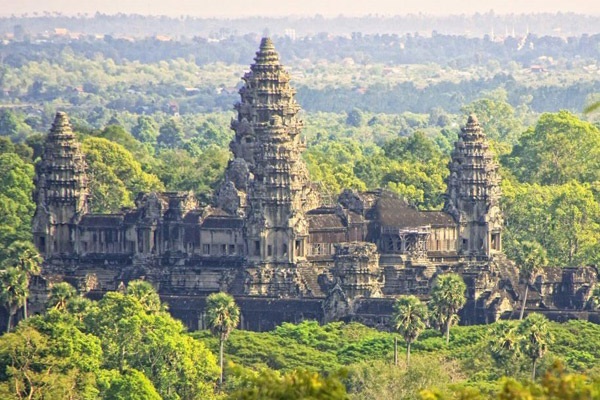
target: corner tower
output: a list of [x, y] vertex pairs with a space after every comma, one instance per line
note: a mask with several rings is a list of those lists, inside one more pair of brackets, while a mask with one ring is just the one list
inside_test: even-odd
[[503, 223], [503, 218], [499, 205], [501, 195], [500, 190], [500, 177], [498, 171], [498, 166], [489, 147], [484, 133], [480, 126], [476, 116], [472, 114], [468, 118], [466, 126], [462, 129], [452, 154], [449, 166], [450, 175], [447, 181], [447, 192], [444, 210], [453, 216], [458, 225], [459, 231], [457, 248], [462, 254], [470, 256], [487, 257], [502, 251], [501, 234]]
[[86, 165], [83, 154], [72, 130], [67, 114], [63, 112], [58, 112], [45, 142], [45, 150], [39, 162], [36, 166], [36, 173], [34, 199], [37, 205], [33, 220], [33, 233], [35, 243], [41, 253], [46, 256], [63, 253], [71, 253], [77, 251], [75, 247], [77, 231], [76, 227], [81, 216], [88, 212], [88, 193], [86, 173]]

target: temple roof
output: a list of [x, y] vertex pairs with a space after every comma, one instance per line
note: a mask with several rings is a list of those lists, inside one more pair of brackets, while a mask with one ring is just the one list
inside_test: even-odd
[[124, 214], [87, 214], [82, 217], [79, 225], [84, 227], [107, 228], [119, 228], [122, 224], [124, 220]]
[[319, 208], [307, 212], [306, 217], [308, 221], [310, 230], [331, 229], [341, 230], [345, 229], [345, 225], [339, 215], [336, 214], [335, 209], [331, 208]]
[[243, 221], [240, 217], [222, 216], [214, 216], [210, 215], [212, 216], [207, 217], [202, 224], [202, 228], [211, 229], [239, 229], [243, 227]]
[[401, 228], [413, 228], [433, 225], [454, 226], [455, 224], [451, 216], [443, 212], [429, 211], [420, 211], [411, 205], [405, 200], [389, 192], [383, 192], [377, 201], [374, 208], [374, 219], [382, 226]]

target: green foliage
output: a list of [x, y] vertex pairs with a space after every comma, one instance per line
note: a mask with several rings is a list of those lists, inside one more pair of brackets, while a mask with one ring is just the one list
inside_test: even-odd
[[529, 247], [539, 245], [544, 249], [550, 265], [582, 265], [595, 263], [600, 249], [600, 238], [598, 234], [600, 227], [600, 206], [596, 200], [592, 188], [587, 184], [583, 184], [573, 181], [563, 185], [544, 186], [537, 184], [512, 184], [506, 180], [503, 186], [507, 228], [504, 236], [506, 253], [511, 258], [523, 261], [529, 251], [523, 244], [532, 243]]
[[163, 150], [158, 154], [157, 165], [154, 169], [156, 173], [167, 189], [173, 191], [193, 191], [205, 202], [212, 200], [214, 191], [222, 179], [229, 157], [229, 152], [222, 148], [218, 148], [214, 145], [211, 145], [202, 151], [198, 149], [196, 153], [192, 154], [185, 150], [178, 149], [174, 150], [169, 149]]
[[346, 124], [347, 124], [354, 127], [359, 127], [363, 125], [364, 123], [364, 118], [362, 112], [358, 109], [356, 108], [347, 113]]
[[159, 148], [164, 149], [173, 149], [181, 147], [183, 143], [184, 135], [183, 130], [181, 126], [176, 119], [170, 119], [164, 124], [160, 127], [159, 132], [160, 132], [157, 138], [157, 144]]
[[522, 130], [522, 126], [515, 114], [515, 110], [506, 100], [506, 91], [498, 98], [485, 98], [477, 100], [462, 108], [463, 114], [475, 114], [487, 137], [495, 141], [514, 143], [519, 134]]
[[26, 397], [37, 398], [118, 398], [211, 399], [216, 398], [214, 391], [218, 370], [215, 357], [202, 343], [187, 335], [182, 325], [165, 312], [155, 291], [144, 282], [131, 282], [127, 294], [111, 292], [97, 303], [73, 295], [74, 289], [66, 284], [54, 284], [52, 296], [58, 299], [57, 292], [69, 294], [60, 298], [63, 306], [50, 308], [45, 315], [33, 317], [21, 323], [14, 332], [0, 337], [0, 393], [6, 398]]
[[407, 344], [407, 365], [410, 361], [410, 344], [415, 341], [421, 333], [426, 327], [426, 323], [428, 319], [428, 315], [427, 306], [414, 296], [401, 296], [396, 299], [392, 319], [393, 329], [399, 333], [404, 339]]
[[433, 321], [443, 328], [446, 336], [446, 343], [449, 344], [450, 331], [450, 327], [458, 322], [458, 311], [463, 307], [466, 302], [465, 291], [466, 293], [466, 286], [460, 275], [451, 273], [438, 276], [431, 290], [430, 311]]
[[267, 370], [263, 370], [256, 376], [247, 378], [247, 387], [242, 388], [233, 392], [227, 398], [233, 400], [280, 400], [295, 399], [328, 400], [344, 400], [348, 399], [345, 387], [336, 376], [323, 377], [316, 373], [302, 370], [291, 372], [281, 375], [274, 371]]
[[600, 129], [588, 122], [583, 121], [565, 110], [558, 113], [546, 113], [541, 116], [534, 127], [527, 130], [519, 139], [512, 152], [506, 159], [506, 163], [517, 178], [523, 182], [536, 183], [546, 185], [558, 185], [565, 184], [572, 180], [591, 183], [600, 180], [598, 173], [600, 169]]
[[139, 192], [159, 191], [164, 190], [164, 186], [157, 177], [144, 171], [139, 161], [135, 159], [131, 153], [122, 146], [102, 138], [87, 137], [83, 142], [82, 147], [85, 154], [89, 169], [91, 198], [91, 205], [94, 212], [116, 212], [122, 207], [133, 206], [133, 200]]
[[31, 220], [35, 207], [32, 199], [34, 170], [32, 166], [26, 163], [17, 155], [13, 153], [2, 153], [0, 157], [0, 268], [16, 264], [23, 248], [19, 243], [25, 246], [31, 239]]
[[518, 332], [523, 338], [520, 348], [523, 354], [531, 360], [533, 365], [532, 374], [532, 380], [534, 380], [536, 375], [536, 364], [548, 351], [548, 346], [553, 342], [553, 336], [549, 329], [549, 323], [546, 317], [540, 314], [533, 313], [527, 316], [527, 318], [519, 325]]
[[10, 267], [0, 272], [0, 301], [7, 311], [8, 316], [7, 327], [7, 333], [12, 327], [12, 318], [19, 308], [23, 306], [27, 298], [29, 281], [26, 272], [16, 267]]
[[147, 309], [136, 296], [112, 292], [107, 294], [85, 317], [85, 329], [101, 339], [104, 356], [103, 367], [107, 369], [115, 369], [121, 371], [131, 368], [141, 371], [148, 377], [162, 398], [167, 399], [183, 398], [198, 399], [210, 398], [213, 394], [213, 384], [218, 372], [214, 356], [199, 342], [186, 335], [182, 324], [171, 317], [165, 312], [157, 312]]
[[136, 299], [144, 308], [148, 312], [153, 313], [161, 311], [166, 311], [166, 305], [161, 303], [159, 295], [154, 288], [151, 283], [139, 280], [135, 280], [128, 283], [126, 291], [127, 295]]
[[106, 399], [123, 400], [161, 400], [162, 398], [156, 390], [150, 380], [141, 372], [134, 369], [127, 369], [121, 373], [115, 370], [102, 371], [99, 379], [100, 393], [101, 397]]
[[240, 312], [239, 308], [235, 303], [234, 298], [223, 292], [215, 293], [208, 296], [206, 302], [206, 307], [205, 311], [207, 324], [212, 333], [222, 341], [227, 340], [227, 339], [234, 328], [239, 324]]
[[99, 340], [91, 335], [82, 333], [65, 314], [51, 312], [46, 318], [34, 317], [25, 324], [21, 324], [15, 332], [0, 337], [0, 382], [6, 382], [8, 391], [15, 398], [94, 398], [98, 392], [95, 386], [95, 375], [99, 368], [101, 360], [101, 351]]
[[220, 292], [218, 293], [213, 293], [207, 297], [205, 311], [207, 324], [211, 333], [219, 339], [219, 356], [221, 372], [220, 379], [220, 384], [223, 385], [223, 372], [224, 366], [223, 362], [224, 356], [224, 343], [229, 337], [231, 333], [239, 323], [240, 319], [240, 310], [231, 296], [226, 293]]
[[52, 285], [50, 289], [50, 293], [47, 304], [47, 308], [61, 311], [66, 310], [69, 302], [72, 299], [77, 295], [76, 289], [67, 282], [59, 282]]
[[438, 392], [448, 393], [450, 383], [465, 379], [457, 363], [435, 355], [421, 355], [412, 359], [410, 369], [405, 365], [394, 366], [384, 361], [366, 361], [352, 365], [349, 369], [348, 377], [345, 382], [352, 400], [393, 399], [416, 399], [422, 390], [435, 387]]

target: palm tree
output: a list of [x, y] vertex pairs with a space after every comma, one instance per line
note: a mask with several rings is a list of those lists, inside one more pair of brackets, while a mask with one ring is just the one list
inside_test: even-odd
[[520, 313], [519, 320], [523, 320], [528, 294], [529, 285], [533, 284], [534, 280], [541, 272], [548, 262], [545, 249], [538, 242], [524, 241], [515, 256], [515, 261], [517, 262], [519, 269], [519, 274], [525, 285], [525, 290]]
[[135, 298], [142, 304], [147, 311], [152, 313], [166, 310], [166, 305], [161, 304], [160, 298], [154, 287], [149, 282], [140, 280], [135, 280], [128, 283], [126, 294]]
[[77, 291], [73, 286], [66, 282], [60, 282], [55, 284], [51, 288], [50, 293], [48, 301], [48, 308], [52, 308], [59, 311], [63, 311], [67, 309], [67, 305], [70, 300], [77, 296]]
[[0, 300], [5, 306], [8, 313], [7, 328], [6, 332], [9, 332], [12, 327], [12, 319], [14, 315], [21, 306], [23, 306], [28, 294], [28, 281], [26, 273], [18, 268], [10, 267], [0, 273]]
[[548, 352], [548, 346], [553, 342], [553, 337], [550, 331], [549, 331], [548, 320], [545, 316], [537, 313], [533, 313], [520, 323], [518, 331], [522, 338], [520, 345], [522, 353], [532, 360], [532, 381], [535, 380], [537, 362]]
[[497, 321], [488, 332], [489, 336], [489, 349], [493, 359], [497, 364], [502, 365], [505, 369], [505, 375], [509, 375], [514, 366], [511, 362], [520, 355], [520, 351], [519, 344], [521, 343], [522, 339], [518, 331], [518, 326], [512, 321]]
[[430, 305], [432, 313], [438, 324], [444, 328], [447, 345], [449, 342], [450, 327], [458, 322], [458, 311], [466, 304], [465, 290], [466, 292], [466, 286], [462, 278], [458, 274], [450, 273], [439, 276], [431, 291], [431, 300]]
[[[32, 276], [38, 276], [41, 272], [41, 265], [42, 261], [41, 257], [39, 253], [36, 249], [31, 246], [27, 246], [21, 253], [18, 259], [18, 265], [21, 270], [26, 274], [27, 280], [27, 285], [28, 287]], [[27, 319], [28, 317], [28, 300], [27, 296], [24, 301], [23, 305], [24, 309], [24, 318]]]
[[[418, 337], [422, 331], [426, 328], [427, 314], [428, 314], [426, 305], [420, 301], [416, 296], [401, 296], [396, 301], [392, 318], [394, 330], [402, 335], [407, 345], [407, 355], [406, 357], [407, 369], [410, 365], [410, 353], [411, 345]], [[397, 341], [395, 341], [395, 363], [397, 366], [397, 349], [396, 347]]]
[[207, 320], [207, 324], [212, 334], [219, 338], [220, 350], [219, 354], [221, 371], [219, 381], [221, 387], [223, 383], [223, 363], [224, 343], [228, 338], [233, 329], [238, 325], [240, 317], [240, 311], [232, 296], [226, 293], [220, 292], [209, 295], [206, 301], [206, 307], [205, 311]]

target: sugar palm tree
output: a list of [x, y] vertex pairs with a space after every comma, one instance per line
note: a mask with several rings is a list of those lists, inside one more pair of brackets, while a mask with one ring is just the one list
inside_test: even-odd
[[161, 301], [159, 296], [152, 284], [146, 281], [139, 280], [130, 281], [126, 290], [127, 295], [135, 297], [144, 307], [149, 312], [157, 312], [162, 310], [166, 310], [166, 305], [161, 304]]
[[529, 286], [533, 283], [535, 279], [541, 272], [548, 262], [545, 249], [538, 242], [524, 241], [515, 256], [515, 261], [518, 265], [520, 278], [524, 282], [525, 290], [520, 312], [519, 320], [523, 320], [528, 293]]
[[449, 344], [450, 327], [458, 322], [458, 311], [466, 304], [465, 290], [466, 292], [466, 286], [463, 280], [458, 274], [450, 273], [450, 274], [439, 275], [431, 291], [431, 297], [430, 306], [434, 317], [439, 325], [443, 327], [446, 338], [446, 343]]
[[26, 273], [18, 268], [14, 267], [10, 267], [0, 273], [0, 300], [5, 307], [8, 313], [7, 328], [8, 333], [12, 327], [12, 320], [14, 315], [21, 306], [23, 306], [28, 294], [28, 281]]
[[[410, 365], [410, 356], [411, 344], [417, 339], [420, 334], [426, 327], [426, 322], [428, 317], [427, 306], [414, 296], [400, 296], [396, 301], [392, 318], [394, 330], [401, 334], [407, 344], [407, 355], [406, 357], [407, 369]], [[395, 356], [397, 353], [397, 349], [395, 345]], [[395, 357], [395, 362], [397, 365], [397, 357]]]
[[50, 293], [48, 301], [48, 308], [52, 308], [59, 311], [63, 311], [67, 309], [67, 303], [72, 299], [77, 296], [77, 291], [73, 286], [66, 282], [60, 282], [55, 284], [51, 288]]
[[511, 371], [514, 367], [513, 362], [520, 354], [520, 350], [519, 346], [522, 341], [518, 328], [519, 328], [515, 321], [497, 321], [489, 330], [489, 349], [492, 357], [497, 364], [503, 366], [505, 369], [505, 375], [509, 376]]
[[532, 381], [535, 380], [537, 362], [547, 353], [549, 345], [553, 342], [553, 337], [549, 329], [548, 320], [545, 316], [537, 313], [533, 313], [520, 323], [518, 330], [522, 338], [520, 347], [523, 354], [532, 360]]
[[226, 293], [220, 292], [209, 295], [206, 301], [206, 307], [205, 311], [207, 320], [207, 324], [212, 334], [218, 337], [220, 348], [219, 353], [220, 367], [221, 369], [219, 382], [222, 387], [223, 380], [223, 363], [224, 343], [228, 338], [233, 329], [238, 325], [240, 317], [240, 311], [232, 296]]
[[[42, 261], [41, 257], [39, 253], [36, 249], [31, 246], [27, 246], [21, 253], [18, 259], [18, 267], [26, 274], [28, 287], [31, 280], [32, 276], [38, 276], [41, 272], [41, 265]], [[28, 293], [23, 303], [24, 311], [24, 318], [27, 319], [28, 317]]]

